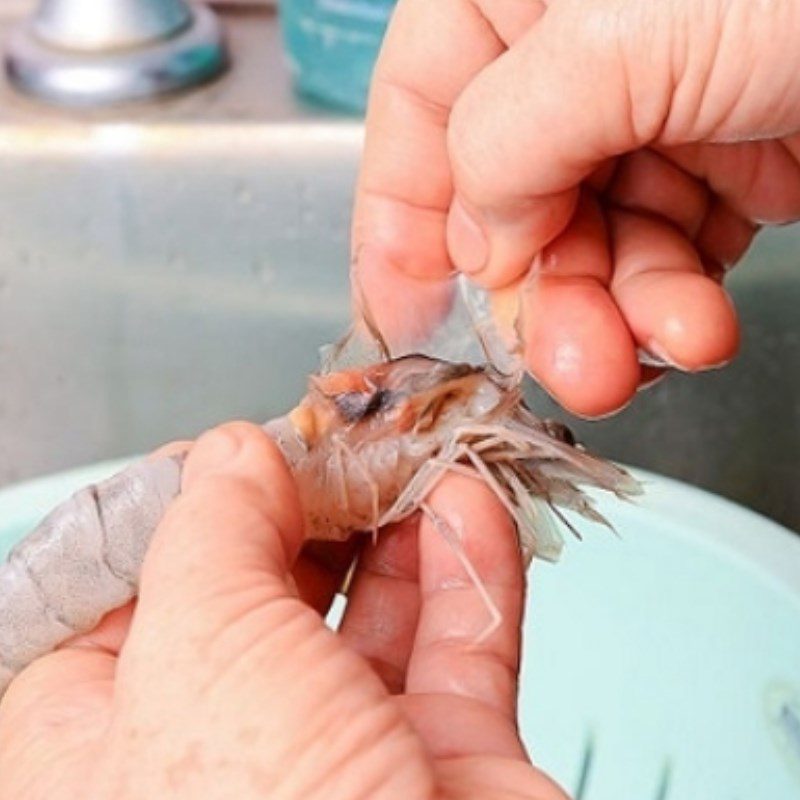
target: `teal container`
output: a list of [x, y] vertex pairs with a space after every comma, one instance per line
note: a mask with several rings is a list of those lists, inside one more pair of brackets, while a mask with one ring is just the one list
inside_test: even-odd
[[[534, 760], [557, 779], [579, 800], [786, 800], [800, 797], [800, 538], [768, 520], [727, 501], [673, 481], [640, 473], [648, 491], [637, 505], [598, 498], [600, 510], [614, 522], [618, 536], [592, 524], [578, 523], [586, 540], [568, 542], [559, 565], [534, 564], [526, 620], [520, 716], [522, 732]], [[0, 549], [3, 554], [53, 506], [81, 486], [104, 477], [125, 465], [116, 461], [0, 490]], [[338, 603], [330, 618], [333, 625], [342, 608]]]
[[299, 92], [318, 101], [356, 112], [363, 112], [366, 106], [370, 77], [396, 0], [281, 0], [279, 10], [284, 41], [295, 85]]

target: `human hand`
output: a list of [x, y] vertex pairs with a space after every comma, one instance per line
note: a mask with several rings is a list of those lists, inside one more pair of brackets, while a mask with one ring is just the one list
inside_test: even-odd
[[488, 489], [460, 475], [442, 483], [429, 500], [440, 515], [463, 524], [463, 544], [503, 616], [500, 628], [477, 646], [474, 641], [487, 622], [484, 605], [449, 548], [427, 522], [410, 520], [384, 532], [377, 546], [364, 548], [340, 633], [328, 631], [322, 619], [351, 555], [329, 547], [324, 558], [302, 553], [302, 519], [292, 478], [274, 445], [260, 429], [239, 422], [202, 436], [185, 464], [183, 490], [155, 534], [144, 565], [138, 604], [110, 614], [94, 632], [35, 662], [13, 681], [0, 706], [0, 799], [37, 800], [164, 798], [303, 798], [403, 798], [528, 798], [566, 800], [562, 791], [529, 764], [517, 734], [515, 710], [524, 583], [513, 524]]
[[686, 372], [722, 365], [736, 354], [739, 333], [733, 306], [720, 284], [724, 272], [744, 254], [760, 224], [792, 221], [800, 217], [800, 73], [795, 45], [800, 21], [799, 0], [754, 3], [750, 0], [550, 0], [400, 0], [373, 81], [353, 233], [356, 277], [377, 320], [389, 331], [428, 329], [448, 307], [447, 279], [453, 266], [495, 293], [496, 300], [518, 302], [526, 364], [537, 380], [569, 410], [593, 417], [622, 407], [655, 372], [638, 364], [638, 347]]

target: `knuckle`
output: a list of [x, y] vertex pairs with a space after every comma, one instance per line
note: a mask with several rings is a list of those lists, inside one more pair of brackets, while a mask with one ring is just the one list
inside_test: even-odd
[[234, 459], [244, 454], [249, 465], [256, 469], [265, 469], [278, 463], [283, 463], [283, 456], [278, 446], [267, 434], [262, 427], [247, 421], [230, 421], [222, 424], [201, 435], [192, 451], [193, 460], [198, 461], [211, 454], [217, 462], [227, 459]]
[[607, 108], [613, 109], [617, 122], [611, 126], [610, 139], [612, 147], [637, 145], [657, 138], [663, 127], [669, 110], [674, 83], [675, 53], [678, 31], [684, 27], [685, 10], [672, 3], [641, 3], [636, 0], [596, 0], [586, 5], [571, 3], [572, 21], [565, 26], [570, 32], [570, 46], [578, 53], [583, 53], [598, 82], [603, 85], [603, 96]]

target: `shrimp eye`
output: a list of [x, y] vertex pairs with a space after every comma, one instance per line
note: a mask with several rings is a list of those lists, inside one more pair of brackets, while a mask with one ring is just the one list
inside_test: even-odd
[[576, 446], [576, 439], [572, 431], [565, 425], [555, 420], [544, 420], [544, 426], [546, 431], [550, 436], [558, 441], [565, 443], [571, 446]]
[[393, 402], [392, 393], [386, 390], [377, 389], [371, 392], [344, 392], [335, 396], [334, 400], [337, 410], [344, 421], [350, 423], [358, 422], [374, 414], [391, 406]]

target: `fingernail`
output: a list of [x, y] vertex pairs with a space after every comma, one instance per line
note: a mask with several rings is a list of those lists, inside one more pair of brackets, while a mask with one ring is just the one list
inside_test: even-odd
[[650, 340], [647, 345], [647, 352], [653, 356], [653, 359], [648, 359], [646, 363], [650, 366], [655, 366], [670, 367], [688, 373], [693, 373], [724, 368], [731, 362], [731, 358], [725, 358], [713, 363], [700, 364], [692, 366], [682, 364], [673, 358], [660, 343], [654, 340]]
[[489, 244], [486, 234], [473, 214], [468, 210], [457, 196], [453, 201], [449, 212], [447, 224], [447, 239], [450, 255], [457, 268], [464, 273], [471, 274], [479, 272], [486, 266], [489, 255]]
[[652, 339], [647, 342], [646, 352], [654, 358], [648, 359], [648, 365], [658, 367], [670, 367], [681, 370], [686, 369], [676, 362], [659, 342], [654, 339]]

